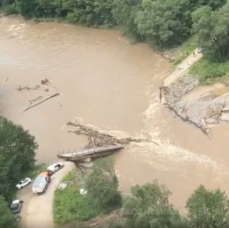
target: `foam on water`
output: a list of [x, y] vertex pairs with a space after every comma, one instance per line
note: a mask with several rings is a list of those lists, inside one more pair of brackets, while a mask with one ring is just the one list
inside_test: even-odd
[[[159, 117], [160, 113], [161, 105], [158, 101], [158, 93], [153, 93], [150, 97], [150, 103], [148, 108], [143, 114], [144, 118], [145, 128], [141, 133], [141, 136], [146, 136], [151, 139], [157, 143], [139, 143], [138, 145], [134, 144], [132, 146], [131, 153], [136, 156], [140, 156], [145, 158], [145, 162], [154, 166], [161, 170], [176, 170], [181, 172], [181, 167], [183, 167], [183, 171], [187, 176], [188, 174], [186, 170], [188, 165], [194, 165], [199, 171], [200, 175], [207, 170], [212, 171], [217, 175], [216, 179], [220, 179], [220, 177], [226, 175], [228, 176], [229, 174], [228, 168], [220, 161], [215, 160], [205, 154], [199, 154], [192, 152], [173, 143], [169, 140], [162, 140], [159, 136], [163, 128], [168, 128], [166, 120], [162, 121]], [[154, 126], [159, 122], [160, 126]]]

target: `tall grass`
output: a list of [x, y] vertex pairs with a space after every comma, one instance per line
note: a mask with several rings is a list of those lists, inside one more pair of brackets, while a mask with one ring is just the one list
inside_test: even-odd
[[223, 63], [218, 62], [211, 58], [207, 57], [204, 57], [201, 59], [193, 65], [190, 69], [190, 73], [194, 75], [197, 75], [201, 83], [211, 83], [215, 81], [219, 80], [223, 77], [221, 76], [228, 76], [229, 74], [229, 61], [221, 62]]

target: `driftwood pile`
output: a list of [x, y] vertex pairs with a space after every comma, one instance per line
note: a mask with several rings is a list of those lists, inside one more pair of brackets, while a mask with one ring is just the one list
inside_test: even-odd
[[79, 122], [76, 118], [75, 120], [67, 123], [68, 127], [69, 126], [77, 127], [75, 128], [77, 129], [68, 131], [70, 133], [74, 133], [78, 135], [83, 135], [88, 137], [90, 143], [91, 139], [93, 139], [93, 141], [94, 145], [98, 146], [109, 145], [114, 145], [118, 144], [124, 146], [124, 147], [128, 145], [133, 142], [137, 143], [142, 142], [152, 142], [158, 145], [157, 143], [153, 141], [146, 138], [131, 137], [127, 137], [119, 138], [108, 133], [100, 130], [95, 129], [95, 127], [88, 125], [83, 124]]

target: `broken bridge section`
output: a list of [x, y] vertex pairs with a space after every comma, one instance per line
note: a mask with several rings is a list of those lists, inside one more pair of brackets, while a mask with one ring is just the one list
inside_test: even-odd
[[74, 128], [74, 130], [69, 130], [68, 133], [73, 133], [77, 135], [83, 135], [88, 137], [88, 145], [85, 146], [85, 148], [77, 151], [70, 151], [57, 154], [57, 157], [65, 160], [74, 162], [77, 165], [82, 165], [84, 162], [86, 167], [90, 167], [90, 163], [92, 159], [94, 159], [110, 155], [126, 147], [131, 143], [134, 142], [134, 143], [147, 142], [158, 144], [152, 140], [146, 138], [132, 137], [119, 137], [115, 136], [108, 132], [101, 130], [97, 129], [93, 126], [84, 124], [75, 118], [74, 120], [67, 123], [67, 125]]

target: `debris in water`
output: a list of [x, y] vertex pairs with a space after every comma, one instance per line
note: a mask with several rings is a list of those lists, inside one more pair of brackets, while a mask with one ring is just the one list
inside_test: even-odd
[[26, 86], [22, 87], [20, 84], [19, 87], [15, 90], [19, 91], [28, 90], [26, 91], [31, 90], [38, 90], [40, 87], [40, 85], [36, 85], [35, 87], [30, 87]]
[[154, 143], [158, 145], [159, 144], [154, 141], [146, 138], [131, 137], [127, 137], [119, 138], [114, 136], [110, 134], [96, 129], [92, 126], [81, 123], [75, 119], [76, 120], [67, 123], [68, 126], [71, 126], [76, 127], [76, 130], [70, 130], [69, 133], [74, 133], [78, 135], [84, 135], [88, 137], [89, 138], [93, 138], [95, 146], [109, 145], [113, 145], [118, 144], [125, 146], [131, 143], [132, 142], [150, 142]]
[[46, 101], [48, 101], [50, 99], [60, 95], [61, 94], [57, 93], [49, 97], [38, 103], [31, 106], [30, 106], [23, 111], [21, 112], [23, 113], [29, 110], [30, 109], [35, 107], [45, 102]]
[[49, 80], [47, 79], [43, 79], [45, 80], [41, 80], [41, 84], [44, 85], [51, 87], [57, 90], [58, 90], [56, 87], [52, 86]]
[[42, 97], [43, 96], [38, 96], [38, 97], [32, 100], [29, 100], [30, 104], [31, 107], [32, 103], [36, 101], [41, 99]]

